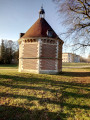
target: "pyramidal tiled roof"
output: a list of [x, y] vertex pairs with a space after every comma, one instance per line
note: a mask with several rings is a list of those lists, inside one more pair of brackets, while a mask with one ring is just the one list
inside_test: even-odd
[[36, 37], [48, 37], [47, 32], [48, 30], [52, 31], [52, 38], [60, 38], [58, 36], [47, 22], [44, 18], [39, 18], [31, 27], [22, 37], [23, 38]]

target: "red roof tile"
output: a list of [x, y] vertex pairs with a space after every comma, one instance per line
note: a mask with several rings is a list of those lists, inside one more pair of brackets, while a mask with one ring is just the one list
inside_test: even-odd
[[36, 37], [48, 37], [47, 32], [48, 30], [52, 31], [52, 38], [58, 38], [58, 36], [57, 35], [51, 27], [44, 18], [39, 18], [31, 27], [22, 37], [23, 38]]

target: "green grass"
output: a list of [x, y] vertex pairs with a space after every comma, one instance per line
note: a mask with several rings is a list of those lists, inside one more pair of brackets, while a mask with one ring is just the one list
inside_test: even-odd
[[17, 70], [18, 66], [17, 64], [0, 64], [0, 69], [15, 69], [16, 68]]
[[63, 67], [67, 67], [78, 66], [90, 66], [90, 63], [68, 63], [64, 62], [66, 63], [62, 63]]
[[90, 118], [90, 69], [63, 69], [63, 73], [62, 73], [58, 75], [48, 75], [42, 74], [36, 75], [38, 74], [20, 73], [16, 70], [18, 69], [8, 69], [10, 67], [6, 67], [8, 68], [6, 69], [0, 69], [0, 120], [89, 120]]

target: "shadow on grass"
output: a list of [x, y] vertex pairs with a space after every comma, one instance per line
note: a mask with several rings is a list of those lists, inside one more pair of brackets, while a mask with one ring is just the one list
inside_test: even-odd
[[90, 72], [63, 72], [58, 75], [60, 75], [73, 77], [90, 77]]
[[[39, 98], [35, 96], [31, 96], [11, 94], [5, 93], [0, 93], [0, 97], [10, 97], [24, 99], [28, 99], [29, 101], [34, 100], [39, 100], [37, 101], [41, 104], [45, 104], [44, 103], [60, 105], [62, 108], [66, 107], [70, 109], [75, 108], [83, 109], [85, 110], [89, 110], [90, 108], [89, 106], [85, 105], [79, 105], [75, 104], [67, 103], [65, 101], [66, 98], [73, 97], [74, 99], [79, 98], [90, 98], [90, 94], [78, 93], [71, 92], [65, 91], [66, 88], [77, 89], [81, 89], [81, 86], [83, 90], [87, 90], [89, 91], [90, 89], [88, 89], [90, 86], [90, 84], [84, 84], [72, 82], [57, 81], [53, 79], [48, 79], [48, 77], [40, 78], [36, 77], [32, 75], [27, 77], [19, 76], [4, 75], [0, 75], [1, 80], [2, 79], [6, 79], [7, 81], [0, 81], [0, 85], [3, 86], [12, 88], [27, 89], [37, 90], [50, 91], [52, 93], [57, 93], [62, 94], [61, 98], [58, 98], [58, 101], [57, 98], [54, 100], [47, 98]], [[24, 108], [15, 107], [7, 106], [1, 106], [0, 111], [3, 114], [0, 114], [0, 117], [4, 118], [1, 120], [7, 120], [9, 117], [9, 120], [30, 120], [62, 120], [68, 116], [68, 114], [64, 114], [63, 111], [61, 111], [58, 113], [50, 112], [47, 110], [33, 110], [31, 111]], [[24, 84], [24, 82], [28, 84], [35, 84], [39, 85], [40, 84], [44, 84], [45, 86], [43, 87], [35, 86], [29, 86], [20, 84], [18, 86], [18, 82], [22, 82]], [[54, 86], [59, 88], [63, 88], [63, 90], [62, 91], [54, 90], [56, 89], [46, 88], [47, 85], [51, 85], [52, 87]], [[72, 73], [62, 73], [62, 75], [67, 76]], [[8, 81], [8, 78], [9, 79], [13, 80], [12, 81]], [[86, 73], [85, 72], [84, 75], [85, 77], [86, 75]], [[76, 73], [73, 74], [73, 75], [74, 76]], [[79, 75], [78, 73], [77, 77]], [[59, 76], [61, 75], [56, 75]], [[88, 74], [87, 77], [89, 74], [87, 73]]]
[[[70, 82], [60, 81], [56, 81], [51, 79], [45, 78], [40, 78], [33, 76], [35, 77], [31, 76], [27, 77], [27, 78], [22, 76], [22, 77], [17, 76], [5, 75], [0, 75], [1, 80], [2, 79], [6, 79], [6, 80], [10, 79], [13, 81], [8, 82], [10, 81], [3, 81], [5, 82], [1, 81], [0, 84], [0, 85], [8, 87], [17, 88], [23, 89], [27, 89], [40, 90], [49, 91], [53, 93], [54, 92], [58, 92], [58, 90], [48, 88], [39, 86], [38, 87], [34, 86], [20, 85], [16, 84], [16, 85], [13, 83], [18, 82], [24, 82], [30, 84], [38, 84], [36, 85], [40, 84], [44, 84], [45, 86], [49, 85], [57, 87], [63, 87], [64, 89], [66, 88], [79, 89], [83, 89], [89, 91], [90, 91], [90, 89], [87, 89], [90, 87], [90, 83], [84, 83]], [[86, 95], [82, 94], [83, 95], [78, 94], [80, 95], [76, 94], [76, 95], [73, 93], [70, 95], [75, 96], [80, 96], [78, 97], [82, 96], [86, 97], [90, 97], [90, 94], [89, 96], [85, 94]], [[71, 94], [65, 93], [68, 95], [69, 95]]]
[[[26, 86], [26, 85], [13, 85], [13, 84], [8, 84], [4, 82], [0, 82], [0, 84], [1, 86], [5, 86], [5, 87], [11, 87], [11, 88], [19, 88], [19, 89], [30, 89], [30, 90], [39, 90], [39, 91], [41, 90], [42, 91], [43, 90], [43, 91], [48, 91], [53, 93], [58, 93], [58, 90], [55, 90], [55, 89], [50, 89], [51, 88], [39, 87], [39, 86], [38, 87], [34, 87], [34, 86]], [[84, 93], [81, 94], [81, 93], [66, 92], [66, 91], [64, 92], [64, 98], [65, 96], [70, 97], [71, 96], [71, 97], [75, 97], [75, 98], [88, 98], [89, 99], [90, 98], [90, 94], [84, 94]], [[65, 88], [73, 88], [73, 89], [77, 89], [76, 87], [71, 86], [71, 83], [70, 86], [68, 85], [67, 86], [61, 84], [60, 87], [63, 87], [65, 89]], [[90, 91], [90, 89], [87, 89], [85, 88], [85, 90], [87, 90]], [[80, 89], [80, 88], [77, 88]], [[63, 83], [64, 84], [64, 83]], [[73, 84], [72, 84], [73, 85]], [[84, 89], [84, 88], [83, 89]]]
[[57, 114], [58, 113], [50, 112], [49, 111], [44, 109], [42, 110], [37, 110], [39, 109], [33, 110], [29, 110], [24, 108], [11, 106], [6, 106], [2, 105], [1, 107], [0, 105], [0, 120], [62, 120], [66, 118], [67, 117], [66, 114], [62, 113], [61, 112]]
[[[17, 76], [5, 75], [0, 75], [1, 80], [2, 78], [7, 80], [8, 79], [12, 79], [14, 84], [14, 82], [19, 82], [19, 81], [27, 83], [34, 84], [34, 83], [38, 84], [41, 83], [39, 84], [44, 83], [46, 85], [51, 84], [49, 85], [55, 86], [66, 87], [64, 86], [69, 87], [71, 86], [72, 87], [76, 86], [75, 87], [77, 86], [78, 88], [78, 86], [83, 87], [90, 87], [90, 83], [78, 83], [73, 81], [71, 82], [66, 82], [62, 80], [61, 82], [61, 80], [59, 81], [56, 80], [55, 82], [55, 79], [50, 79], [43, 77], [45, 78], [39, 78], [36, 76], [37, 77], [31, 76], [25, 77], [21, 76]], [[63, 73], [61, 74], [56, 76], [64, 76], [68, 74], [69, 73]], [[5, 84], [10, 82], [4, 82]], [[11, 81], [11, 84], [13, 87], [12, 83]], [[68, 79], [69, 81], [69, 78]], [[28, 89], [28, 86], [27, 87]]]
[[[79, 105], [67, 103], [63, 102], [65, 101], [62, 101], [58, 100], [60, 101], [54, 100], [50, 100], [50, 98], [40, 98], [33, 96], [17, 95], [5, 93], [0, 93], [0, 97], [5, 97], [9, 98], [10, 97], [24, 99], [28, 99], [30, 101], [35, 100], [39, 100], [37, 101], [41, 104], [50, 103], [48, 104], [53, 104], [62, 105], [64, 107], [65, 106], [69, 108], [77, 108], [90, 110], [90, 106], [84, 105]], [[61, 99], [62, 99], [62, 98], [61, 97]]]
[[18, 68], [18, 64], [0, 64], [0, 67], [7, 67], [8, 70], [9, 67], [14, 68], [12, 67]]

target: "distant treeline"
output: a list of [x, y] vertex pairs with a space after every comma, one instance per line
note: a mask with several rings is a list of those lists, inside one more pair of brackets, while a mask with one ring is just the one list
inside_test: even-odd
[[0, 64], [7, 64], [18, 63], [19, 51], [18, 43], [11, 40], [3, 40], [1, 41], [0, 52]]

